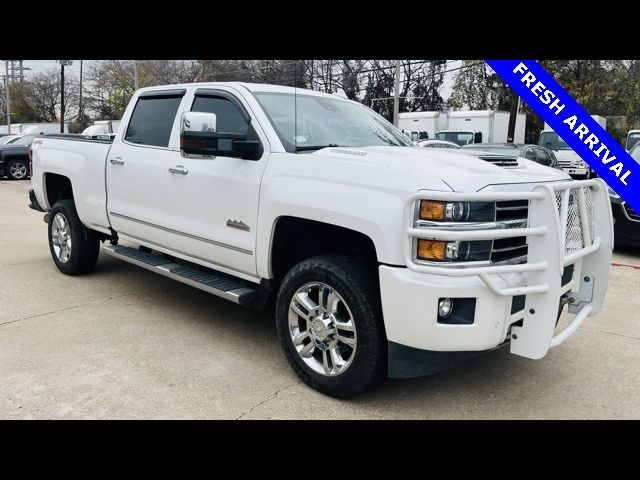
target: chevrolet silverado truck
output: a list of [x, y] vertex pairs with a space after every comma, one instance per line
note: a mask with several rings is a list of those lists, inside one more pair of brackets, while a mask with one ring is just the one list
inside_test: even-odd
[[[134, 94], [113, 141], [69, 135], [44, 135], [33, 141], [31, 207], [46, 213], [50, 251], [58, 270], [69, 275], [89, 273], [97, 263], [100, 249], [107, 254], [245, 306], [264, 307], [273, 295], [278, 335], [287, 360], [304, 383], [335, 397], [351, 397], [385, 376], [407, 378], [441, 370], [479, 353], [506, 346], [517, 355], [539, 360], [600, 310], [607, 287], [612, 251], [612, 221], [606, 185], [600, 180], [573, 181], [564, 173], [515, 156], [418, 148], [391, 124], [365, 106], [337, 96], [288, 87], [238, 83], [201, 83], [142, 88]], [[574, 315], [563, 329], [556, 324], [564, 305]]]

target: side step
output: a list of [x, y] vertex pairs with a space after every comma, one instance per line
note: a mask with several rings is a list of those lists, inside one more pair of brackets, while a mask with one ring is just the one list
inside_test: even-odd
[[133, 248], [124, 246], [108, 244], [103, 247], [104, 252], [109, 255], [152, 271], [186, 284], [242, 305], [250, 305], [257, 299], [256, 290], [247, 285], [250, 283], [220, 272], [203, 271], [196, 266], [186, 266], [175, 263], [165, 258]]

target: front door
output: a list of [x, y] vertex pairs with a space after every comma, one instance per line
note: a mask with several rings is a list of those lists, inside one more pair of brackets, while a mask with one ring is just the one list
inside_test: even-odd
[[[220, 156], [208, 158], [188, 158], [173, 150], [170, 154], [166, 184], [166, 225], [165, 232], [167, 245], [177, 253], [182, 253], [220, 268], [232, 270], [252, 276], [256, 275], [255, 247], [260, 184], [266, 161], [267, 153], [263, 153], [259, 160], [250, 160]], [[216, 114], [216, 131], [246, 134], [249, 139], [260, 140], [264, 148], [267, 139], [251, 124], [250, 113], [231, 89], [197, 89], [187, 110]]]
[[165, 183], [169, 153], [169, 142], [174, 125], [177, 112], [185, 91], [186, 90], [149, 91], [140, 95], [133, 110], [126, 130], [120, 138], [116, 138], [109, 153], [106, 168], [107, 194], [107, 208], [112, 228], [120, 235], [138, 241], [160, 245], [164, 245], [165, 199]]

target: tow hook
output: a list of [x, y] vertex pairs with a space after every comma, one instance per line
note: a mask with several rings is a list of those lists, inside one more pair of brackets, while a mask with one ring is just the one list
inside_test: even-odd
[[49, 222], [49, 212], [45, 213], [43, 218], [44, 222], [44, 223], [48, 224]]
[[560, 301], [561, 306], [563, 306], [568, 303], [572, 303], [568, 294], [565, 294], [561, 296]]

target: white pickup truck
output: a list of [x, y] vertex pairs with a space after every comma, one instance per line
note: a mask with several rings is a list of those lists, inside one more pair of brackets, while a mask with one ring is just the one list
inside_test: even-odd
[[[113, 141], [69, 135], [44, 135], [33, 141], [31, 207], [45, 212], [52, 258], [59, 270], [68, 275], [87, 273], [96, 265], [101, 241], [104, 253], [243, 305], [264, 307], [270, 294], [276, 297], [275, 313], [278, 333], [287, 359], [304, 382], [327, 394], [343, 398], [361, 391], [385, 375], [406, 378], [441, 370], [473, 355], [505, 345], [515, 354], [537, 360], [575, 331], [584, 319], [599, 312], [606, 292], [612, 252], [612, 218], [606, 186], [601, 180], [573, 181], [562, 172], [520, 158], [415, 147], [398, 129], [363, 105], [336, 96], [288, 87], [235, 83], [202, 83], [143, 88], [133, 96]], [[555, 328], [563, 305], [574, 315], [564, 329]]]

